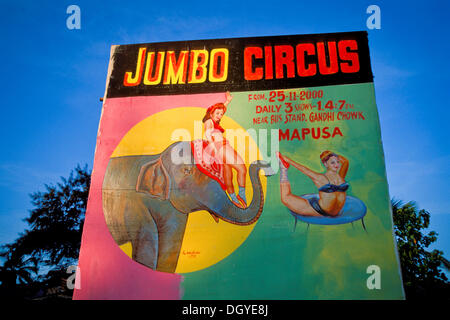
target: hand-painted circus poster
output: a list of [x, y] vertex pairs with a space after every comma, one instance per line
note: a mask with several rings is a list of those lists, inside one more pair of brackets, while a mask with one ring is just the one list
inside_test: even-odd
[[205, 40], [112, 46], [102, 113], [99, 127], [91, 186], [79, 260], [79, 284], [74, 293], [76, 299], [403, 299], [403, 291], [395, 243], [382, 144], [366, 32]]

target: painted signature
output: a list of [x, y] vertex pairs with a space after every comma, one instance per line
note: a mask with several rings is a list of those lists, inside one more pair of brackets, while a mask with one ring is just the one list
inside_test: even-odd
[[182, 254], [185, 255], [189, 256], [190, 257], [195, 257], [200, 254], [200, 252], [195, 250], [189, 251], [191, 250], [185, 251], [187, 250], [183, 250]]

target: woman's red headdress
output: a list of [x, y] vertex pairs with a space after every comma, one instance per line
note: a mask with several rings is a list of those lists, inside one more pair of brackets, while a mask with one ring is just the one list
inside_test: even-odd
[[225, 105], [222, 103], [217, 103], [211, 106], [207, 109], [207, 113], [209, 114], [213, 113], [216, 109], [223, 109], [225, 114], [227, 109]]

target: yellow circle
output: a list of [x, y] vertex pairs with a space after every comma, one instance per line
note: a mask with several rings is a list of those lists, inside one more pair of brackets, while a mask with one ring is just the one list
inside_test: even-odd
[[[188, 219], [175, 273], [185, 273], [197, 271], [211, 266], [225, 258], [241, 245], [252, 231], [256, 223], [247, 226], [235, 225], [221, 220], [217, 223], [211, 216], [209, 212], [203, 210], [190, 213]], [[143, 120], [133, 127], [123, 138], [114, 151], [111, 157], [116, 157], [134, 155], [152, 155], [161, 153], [170, 145], [177, 141], [188, 141], [203, 138], [204, 134], [202, 119], [205, 113], [205, 109], [196, 107], [185, 107], [166, 110], [155, 114]], [[221, 121], [221, 126], [226, 129], [225, 136], [240, 155], [247, 166], [254, 161], [262, 158], [256, 143], [246, 131], [237, 123], [225, 115]], [[247, 202], [250, 203], [253, 195], [250, 178], [247, 174], [246, 187], [246, 194]], [[120, 246], [123, 251], [131, 257], [131, 244]], [[264, 175], [260, 174], [263, 192], [266, 193], [266, 179]], [[238, 186], [234, 176], [233, 182], [236, 190]]]

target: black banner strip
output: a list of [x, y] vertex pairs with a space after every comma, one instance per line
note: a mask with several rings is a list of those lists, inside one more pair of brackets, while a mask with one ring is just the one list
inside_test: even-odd
[[370, 62], [367, 33], [366, 31], [338, 33], [240, 38], [186, 41], [124, 45], [117, 46], [112, 56], [113, 66], [108, 84], [107, 97], [186, 94], [233, 91], [246, 91], [297, 88], [332, 85], [372, 82], [373, 78]]

